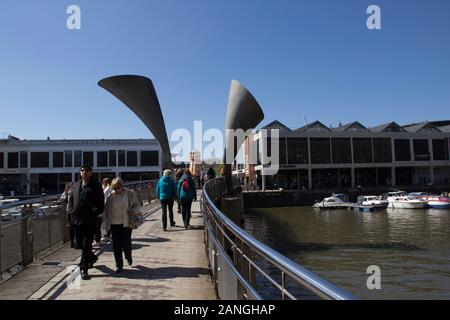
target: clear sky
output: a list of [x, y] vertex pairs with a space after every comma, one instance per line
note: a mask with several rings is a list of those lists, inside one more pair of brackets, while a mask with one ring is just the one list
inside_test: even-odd
[[[236, 78], [253, 93], [265, 112], [264, 125], [276, 119], [293, 128], [304, 126], [304, 116], [309, 123], [318, 120], [332, 126], [357, 120], [369, 127], [392, 121], [402, 124], [427, 120], [450, 119], [450, 0], [419, 1], [403, 0], [388, 1], [334, 0], [324, 1], [276, 0], [130, 0], [126, 1], [96, 0], [44, 0], [38, 1], [2, 0], [0, 4], [0, 132], [6, 132], [24, 139], [67, 138], [150, 138], [150, 133], [135, 115], [111, 95], [96, 85], [99, 79], [116, 74], [141, 74], [153, 80], [163, 111], [169, 134], [176, 128], [193, 129], [193, 120], [203, 120], [203, 127], [223, 129], [230, 81]], [[374, 3], [381, 7], [382, 30], [369, 31], [366, 26], [367, 7]], [[71, 3], [81, 7], [81, 30], [67, 30], [66, 25], [66, 9]]]

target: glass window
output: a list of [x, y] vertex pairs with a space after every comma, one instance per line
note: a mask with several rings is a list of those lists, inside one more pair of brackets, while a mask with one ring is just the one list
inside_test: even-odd
[[417, 161], [429, 161], [430, 159], [430, 155], [428, 141], [427, 139], [415, 139], [413, 140], [414, 160]]
[[2, 152], [0, 152], [0, 168], [4, 168], [4, 153]]
[[389, 138], [374, 138], [373, 140], [374, 158], [374, 162], [377, 163], [391, 163], [392, 161], [391, 139]]
[[31, 152], [31, 167], [34, 168], [48, 168], [49, 166], [49, 152]]
[[371, 163], [373, 162], [372, 157], [372, 142], [370, 138], [353, 138], [353, 152], [354, 162], [357, 163]]
[[157, 151], [141, 151], [141, 166], [158, 166], [159, 164], [159, 152]]
[[448, 150], [448, 146], [445, 139], [433, 139], [433, 158], [435, 161], [444, 160], [449, 160]]
[[307, 164], [309, 163], [308, 154], [308, 145], [307, 138], [287, 138], [288, 158], [288, 164]]
[[62, 152], [53, 152], [53, 167], [55, 168], [59, 168], [63, 167], [64, 161], [64, 153]]
[[72, 152], [70, 149], [69, 151], [65, 151], [65, 167], [72, 167]]
[[125, 150], [119, 150], [118, 153], [118, 166], [125, 166], [126, 162], [126, 154]]
[[97, 167], [107, 167], [108, 165], [108, 152], [106, 151], [100, 151], [98, 152], [97, 153]]
[[20, 154], [20, 168], [27, 168], [28, 166], [28, 153], [25, 151], [21, 151]]
[[116, 167], [117, 165], [117, 151], [115, 150], [110, 150], [109, 153], [109, 166], [112, 167]]
[[81, 150], [75, 150], [74, 153], [74, 166], [78, 168], [81, 167], [82, 163], [81, 165], [82, 158], [82, 154]]
[[332, 160], [334, 164], [346, 163], [350, 163], [352, 162], [351, 155], [351, 139], [349, 138], [333, 138], [331, 139], [332, 147]]
[[127, 151], [127, 166], [137, 166], [137, 151]]
[[8, 161], [7, 168], [18, 168], [19, 166], [19, 153], [17, 152], [9, 152], [8, 155]]
[[411, 161], [410, 147], [410, 143], [409, 139], [396, 139], [394, 140], [395, 152], [395, 160], [398, 161]]
[[331, 163], [330, 144], [330, 139], [328, 138], [311, 138], [310, 140], [311, 154], [311, 163], [314, 164], [327, 164]]
[[92, 152], [83, 152], [83, 165], [89, 166], [93, 167], [94, 165], [94, 153]]

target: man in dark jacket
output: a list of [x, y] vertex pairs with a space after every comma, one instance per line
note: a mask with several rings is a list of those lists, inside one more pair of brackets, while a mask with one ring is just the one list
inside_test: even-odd
[[83, 166], [80, 170], [81, 180], [74, 184], [72, 191], [72, 197], [70, 198], [68, 207], [70, 211], [71, 223], [75, 225], [78, 248], [81, 246], [82, 254], [80, 264], [83, 280], [90, 280], [88, 269], [99, 259], [92, 253], [92, 244], [99, 218], [103, 211], [104, 205], [104, 196], [102, 188], [100, 184], [92, 179], [92, 168], [89, 166]]

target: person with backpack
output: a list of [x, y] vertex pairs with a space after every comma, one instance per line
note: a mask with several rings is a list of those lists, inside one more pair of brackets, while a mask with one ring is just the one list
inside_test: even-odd
[[156, 193], [161, 203], [162, 211], [162, 222], [163, 230], [167, 232], [167, 206], [169, 210], [169, 215], [170, 223], [171, 227], [175, 226], [176, 222], [175, 224], [173, 213], [173, 202], [177, 192], [177, 188], [174, 181], [170, 176], [172, 172], [169, 170], [164, 170], [163, 176], [159, 181], [156, 188]]
[[[183, 175], [183, 169], [179, 168], [175, 171], [175, 177], [174, 182], [175, 180], [175, 184], [177, 187], [180, 180]], [[179, 198], [178, 193], [176, 198], [177, 206], [177, 212], [180, 213], [181, 213], [181, 202]]]
[[194, 182], [192, 178], [191, 172], [187, 169], [186, 169], [178, 184], [177, 190], [178, 196], [181, 202], [182, 208], [182, 216], [185, 228], [188, 229], [190, 226], [191, 210], [191, 206], [193, 201], [197, 201], [197, 196]]

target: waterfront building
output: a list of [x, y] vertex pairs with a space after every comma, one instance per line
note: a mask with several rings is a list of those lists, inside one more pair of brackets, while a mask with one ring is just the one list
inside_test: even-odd
[[[402, 126], [393, 121], [375, 127], [369, 128], [357, 121], [334, 128], [329, 127], [317, 121], [294, 130], [276, 120], [262, 128], [265, 129], [279, 129], [279, 172], [272, 176], [261, 176], [262, 168], [260, 154], [270, 149], [270, 140], [266, 148], [261, 144], [262, 132], [258, 130], [251, 139], [257, 142], [258, 163], [253, 166], [246, 163], [246, 181], [256, 180], [259, 188], [291, 190], [372, 187], [431, 186], [442, 186], [450, 189], [450, 121], [438, 121], [417, 123]], [[249, 150], [247, 145], [243, 150]]]
[[113, 178], [119, 175], [125, 182], [140, 181], [159, 178], [162, 170], [162, 155], [160, 147], [155, 139], [102, 139], [80, 140], [22, 140], [12, 136], [0, 138], [0, 194], [10, 195], [11, 191], [15, 194], [33, 194], [62, 192], [66, 183], [78, 181], [79, 175], [79, 169], [82, 164], [93, 166], [94, 178], [100, 180], [106, 177]]

